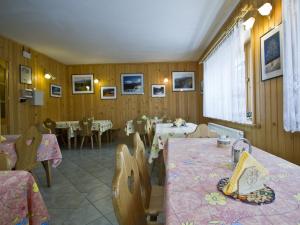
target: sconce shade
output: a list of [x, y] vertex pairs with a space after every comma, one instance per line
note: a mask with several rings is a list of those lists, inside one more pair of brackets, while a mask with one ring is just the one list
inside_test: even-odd
[[163, 82], [166, 84], [167, 82], [168, 84], [168, 78], [164, 78]]
[[45, 73], [44, 77], [49, 80], [49, 78], [50, 80], [52, 76], [48, 73]]
[[265, 16], [267, 16], [271, 13], [272, 9], [272, 5], [270, 3], [266, 3], [264, 4], [259, 8], [258, 9], [258, 10], [260, 14], [260, 15]]

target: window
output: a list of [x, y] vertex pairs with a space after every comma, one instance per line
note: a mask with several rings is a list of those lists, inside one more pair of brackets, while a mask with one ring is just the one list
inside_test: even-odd
[[300, 30], [299, 26], [300, 22], [300, 0], [283, 0], [283, 27], [284, 31], [283, 64], [283, 75], [284, 107], [284, 128], [286, 131], [293, 132], [300, 131]]
[[253, 95], [253, 87], [252, 71], [250, 35], [250, 31], [245, 31], [241, 23], [238, 23], [219, 45], [208, 57], [204, 62], [204, 103], [203, 108], [204, 116], [206, 117], [241, 123], [252, 123]]

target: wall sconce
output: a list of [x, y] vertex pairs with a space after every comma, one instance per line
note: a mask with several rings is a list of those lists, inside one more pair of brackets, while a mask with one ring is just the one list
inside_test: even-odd
[[255, 22], [255, 18], [253, 17], [251, 17], [248, 19], [244, 22], [243, 21], [243, 25], [244, 25], [246, 30], [250, 30], [253, 26]]
[[96, 79], [94, 79], [94, 83], [97, 84], [99, 83], [99, 81], [96, 77]]
[[48, 72], [45, 72], [45, 76], [44, 74], [45, 79], [49, 80], [52, 79], [50, 80], [54, 80], [57, 78], [55, 77]]
[[166, 84], [167, 84], [169, 80], [167, 79], [169, 78], [164, 78], [163, 82]]
[[258, 9], [258, 10], [260, 14], [260, 15], [265, 16], [271, 15], [270, 14], [272, 10], [272, 5], [270, 3], [266, 3], [264, 4], [259, 8]]

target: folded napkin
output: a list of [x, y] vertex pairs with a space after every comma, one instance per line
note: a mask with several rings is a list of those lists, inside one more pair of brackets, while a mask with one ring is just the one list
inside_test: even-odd
[[240, 195], [245, 195], [258, 190], [262, 189], [269, 173], [267, 169], [262, 165], [252, 156], [245, 150], [241, 155], [241, 156], [237, 165], [229, 182], [223, 189], [224, 194], [230, 195], [236, 192]]
[[6, 142], [6, 138], [0, 135], [0, 143], [4, 142], [5, 140]]

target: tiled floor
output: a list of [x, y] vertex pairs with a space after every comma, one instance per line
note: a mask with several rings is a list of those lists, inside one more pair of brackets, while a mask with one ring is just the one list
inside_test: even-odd
[[63, 160], [61, 164], [57, 169], [53, 169], [53, 184], [51, 188], [46, 187], [45, 174], [41, 166], [36, 169], [34, 173], [38, 179], [40, 189], [50, 214], [50, 225], [118, 225], [112, 205], [111, 194], [111, 184], [114, 171], [116, 143], [110, 144], [104, 144], [101, 150], [93, 150], [89, 149], [79, 150], [62, 150], [63, 156]]

